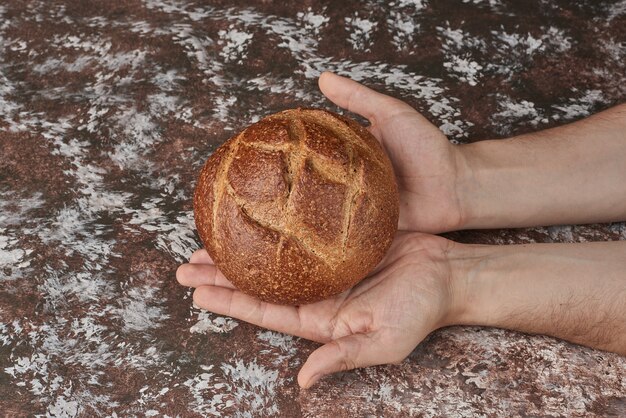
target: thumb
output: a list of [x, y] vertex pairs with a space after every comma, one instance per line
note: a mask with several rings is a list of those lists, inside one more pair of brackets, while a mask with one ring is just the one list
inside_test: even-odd
[[320, 89], [326, 97], [338, 106], [360, 115], [369, 120], [371, 124], [381, 123], [386, 119], [398, 113], [405, 111], [411, 111], [417, 113], [412, 107], [402, 101], [377, 92], [357, 82], [345, 77], [340, 76], [330, 72], [323, 72], [318, 81]]
[[375, 332], [366, 334], [354, 334], [342, 337], [332, 341], [322, 346], [316, 350], [310, 355], [298, 374], [298, 383], [303, 388], [309, 388], [325, 375], [357, 368], [398, 361], [400, 359], [390, 359], [386, 358], [389, 354], [384, 348], [383, 344], [379, 342], [378, 334]]

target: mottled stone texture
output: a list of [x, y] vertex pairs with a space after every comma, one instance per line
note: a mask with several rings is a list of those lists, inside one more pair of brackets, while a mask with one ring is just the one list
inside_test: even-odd
[[[111, 1], [81, 0], [3, 0], [0, 5], [0, 406], [3, 416], [204, 416], [208, 415], [249, 416], [626, 416], [626, 359], [548, 338], [482, 328], [452, 328], [433, 333], [402, 365], [371, 368], [334, 376], [308, 391], [300, 391], [295, 381], [296, 371], [316, 345], [193, 309], [189, 291], [175, 284], [174, 271], [199, 245], [193, 224], [191, 201], [197, 173], [208, 155], [233, 132], [267, 114], [301, 105], [333, 108], [315, 88], [320, 71], [331, 69], [401, 98], [420, 109], [454, 141], [463, 142], [527, 132], [575, 120], [623, 101], [626, 96], [626, 3], [622, 0], [422, 0], [313, 2], [137, 0]], [[626, 239], [626, 225], [616, 224], [450, 234], [456, 240], [482, 243], [565, 242]]]

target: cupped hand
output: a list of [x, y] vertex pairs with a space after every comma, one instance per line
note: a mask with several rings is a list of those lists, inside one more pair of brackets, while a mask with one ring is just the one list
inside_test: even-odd
[[324, 344], [311, 354], [299, 372], [298, 381], [302, 387], [308, 388], [325, 375], [360, 367], [401, 362], [432, 330], [450, 324], [455, 308], [452, 274], [446, 255], [457, 244], [443, 238], [425, 234], [400, 232], [387, 254], [372, 275], [350, 290], [327, 300], [307, 305], [295, 306], [276, 305], [264, 302], [238, 291], [215, 266], [205, 250], [199, 250], [192, 255], [189, 264], [182, 265], [177, 272], [177, 279], [183, 285], [195, 287], [193, 298], [197, 305], [212, 312], [233, 317], [262, 327], [319, 342]]
[[459, 180], [466, 165], [457, 147], [451, 144], [440, 130], [410, 106], [399, 100], [374, 91], [350, 79], [327, 72], [322, 74], [319, 80], [319, 87], [325, 96], [339, 106], [364, 117], [370, 121], [369, 130], [381, 143], [392, 161], [398, 182], [400, 194], [400, 211], [399, 228], [402, 230], [438, 233], [462, 228], [465, 222], [465, 216], [462, 197], [463, 191]]

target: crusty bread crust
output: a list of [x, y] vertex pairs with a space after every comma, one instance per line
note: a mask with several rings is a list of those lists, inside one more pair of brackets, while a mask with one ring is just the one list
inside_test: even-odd
[[201, 171], [194, 198], [195, 221], [200, 236], [208, 252], [225, 276], [240, 290], [268, 302], [283, 304], [300, 304], [318, 301], [345, 291], [363, 279], [380, 261], [389, 247], [397, 228], [399, 209], [399, 196], [392, 165], [376, 139], [357, 122], [329, 111], [313, 109], [292, 109], [268, 116], [227, 141], [209, 158]]

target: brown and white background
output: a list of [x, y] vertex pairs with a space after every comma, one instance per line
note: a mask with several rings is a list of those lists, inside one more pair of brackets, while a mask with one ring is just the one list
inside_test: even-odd
[[[197, 173], [208, 155], [234, 132], [270, 113], [297, 106], [332, 107], [316, 89], [319, 72], [330, 69], [411, 103], [458, 143], [506, 136], [554, 126], [584, 117], [626, 100], [626, 0], [456, 0], [332, 1], [4, 0], [0, 2], [0, 416], [110, 417], [145, 416], [309, 416], [626, 416], [626, 358], [543, 337], [491, 329], [456, 327], [435, 332], [400, 365], [369, 368], [333, 376], [306, 392], [299, 389], [294, 376], [316, 344], [194, 309], [188, 289], [176, 285], [174, 271], [200, 244], [194, 229], [191, 201]], [[459, 241], [497, 244], [626, 240], [626, 225], [614, 224], [455, 233], [448, 236]]]

